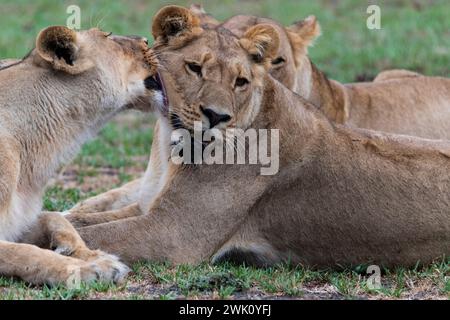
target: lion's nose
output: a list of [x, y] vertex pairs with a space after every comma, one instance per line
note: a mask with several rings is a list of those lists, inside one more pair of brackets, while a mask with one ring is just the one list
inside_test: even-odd
[[143, 42], [147, 45], [149, 44], [148, 38], [144, 37], [139, 37], [138, 41]]
[[210, 124], [210, 128], [212, 128], [221, 123], [229, 121], [231, 118], [231, 116], [227, 114], [220, 114], [216, 112], [211, 109], [205, 108], [202, 106], [200, 106], [200, 108], [202, 112], [208, 119]]

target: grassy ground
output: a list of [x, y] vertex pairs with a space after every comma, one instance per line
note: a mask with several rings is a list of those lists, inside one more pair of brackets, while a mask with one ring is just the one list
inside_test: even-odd
[[0, 277], [0, 297], [4, 299], [168, 299], [188, 298], [193, 299], [448, 299], [450, 292], [450, 284], [448, 280], [449, 265], [441, 262], [420, 270], [408, 270], [400, 269], [387, 272], [382, 278], [382, 288], [378, 290], [369, 289], [365, 273], [357, 270], [341, 272], [324, 271], [320, 272], [286, 266], [267, 269], [255, 269], [242, 266], [238, 267], [228, 265], [212, 266], [205, 264], [197, 266], [173, 266], [161, 264], [139, 264], [134, 266], [134, 272], [123, 286], [116, 286], [106, 283], [98, 283], [75, 290], [59, 287], [54, 288], [30, 286], [22, 282]]
[[[75, 290], [61, 288], [31, 287], [15, 279], [0, 278], [0, 299], [59, 299], [82, 298], [172, 299], [181, 297], [200, 298], [328, 298], [332, 299], [359, 298], [379, 299], [388, 298], [450, 298], [450, 273], [448, 261], [442, 261], [426, 268], [411, 270], [391, 270], [382, 275], [382, 290], [369, 290], [366, 284], [367, 277], [363, 268], [338, 273], [329, 271], [319, 272], [285, 266], [261, 270], [243, 267], [201, 265], [197, 266], [173, 266], [157, 264], [136, 265], [128, 282], [120, 287], [101, 283]], [[206, 9], [220, 19], [239, 13], [249, 13], [273, 17], [287, 24], [311, 14], [316, 15], [323, 26], [323, 35], [310, 52], [313, 61], [331, 77], [346, 82], [371, 78], [383, 69], [395, 67], [412, 69], [428, 74], [450, 76], [450, 4], [447, 0], [401, 1], [378, 1], [382, 14], [382, 30], [372, 32], [366, 28], [366, 2], [354, 0], [314, 1], [254, 1], [208, 0], [205, 4]], [[153, 117], [126, 113], [106, 126], [97, 139], [84, 147], [79, 157], [52, 182], [45, 196], [45, 209], [59, 211], [67, 209], [80, 200], [122, 184], [140, 175], [146, 166], [152, 139]], [[3, 14], [0, 20], [0, 58], [22, 57], [31, 49], [37, 32], [43, 27], [54, 24], [65, 24], [67, 5], [77, 3], [82, 9], [82, 28], [97, 26], [116, 33], [149, 35], [150, 18], [165, 1], [94, 1], [2, 0], [0, 7]], [[188, 1], [169, 1], [185, 5]]]

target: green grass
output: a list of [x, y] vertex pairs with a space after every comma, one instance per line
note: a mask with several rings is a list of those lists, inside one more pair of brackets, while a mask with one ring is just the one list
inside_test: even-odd
[[[371, 78], [384, 68], [406, 68], [432, 75], [450, 76], [450, 3], [446, 0], [409, 1], [405, 0], [379, 1], [382, 13], [382, 30], [372, 32], [366, 28], [366, 2], [357, 0], [315, 1], [286, 0], [282, 1], [267, 0], [255, 1], [208, 0], [203, 3], [208, 11], [221, 20], [240, 12], [271, 17], [287, 25], [311, 14], [317, 15], [324, 33], [310, 51], [312, 60], [331, 77], [343, 82], [350, 82], [360, 78]], [[450, 273], [448, 260], [421, 269], [388, 271], [382, 276], [382, 290], [370, 290], [366, 284], [367, 276], [364, 268], [340, 272], [328, 271], [321, 272], [285, 266], [267, 269], [259, 269], [226, 265], [172, 266], [165, 264], [139, 264], [134, 267], [135, 272], [124, 286], [99, 283], [73, 290], [62, 287], [51, 288], [30, 286], [21, 281], [0, 277], [0, 299], [85, 299], [89, 298], [168, 299], [183, 297], [223, 298], [277, 296], [304, 298], [405, 298], [450, 297]], [[82, 28], [97, 27], [120, 34], [137, 34], [150, 37], [151, 18], [162, 5], [172, 3], [187, 5], [188, 1], [156, 1], [138, 0], [120, 1], [98, 0], [59, 1], [49, 0], [2, 0], [1, 6], [3, 14], [0, 20], [0, 59], [22, 57], [33, 47], [36, 34], [45, 26], [65, 24], [67, 5], [78, 4], [82, 11]], [[150, 151], [153, 119], [149, 116], [133, 115], [113, 121], [102, 130], [98, 138], [85, 146], [72, 165], [76, 168], [76, 181], [71, 185], [56, 182], [47, 191], [44, 201], [44, 209], [54, 211], [67, 210], [79, 201], [127, 181], [142, 172]], [[105, 177], [104, 168], [110, 168], [115, 179], [99, 187], [93, 182]]]
[[20, 299], [25, 300], [33, 299], [38, 300], [60, 300], [83, 299], [91, 297], [94, 295], [102, 294], [106, 293], [113, 294], [119, 291], [121, 288], [110, 283], [95, 282], [88, 285], [84, 284], [81, 284], [80, 288], [74, 289], [69, 289], [63, 285], [51, 287], [45, 285], [38, 287], [29, 285], [22, 281], [17, 281], [12, 279], [0, 277], [0, 300], [16, 300]]
[[107, 124], [100, 134], [100, 139], [97, 139], [84, 146], [80, 154], [74, 162], [82, 166], [102, 167], [121, 168], [127, 166], [133, 165], [133, 157], [149, 155], [153, 136], [152, 129], [149, 125], [154, 119], [150, 116], [140, 114], [132, 124], [119, 125], [116, 123]]
[[[442, 261], [421, 269], [385, 271], [382, 277], [382, 288], [378, 290], [368, 289], [366, 273], [355, 269], [341, 272], [331, 271], [314, 271], [299, 267], [283, 265], [273, 268], [260, 269], [226, 264], [212, 266], [208, 264], [171, 266], [170, 264], [143, 263], [137, 264], [132, 268], [134, 272], [125, 285], [117, 286], [107, 283], [95, 283], [91, 285], [82, 285], [80, 289], [73, 290], [62, 287], [33, 287], [22, 282], [0, 277], [0, 299], [80, 299], [97, 298], [120, 299], [145, 299], [208, 298], [218, 299], [249, 298], [298, 298], [357, 299], [376, 298], [380, 299], [441, 298], [450, 298], [450, 269], [447, 261]], [[419, 292], [414, 291], [418, 288]]]
[[[253, 1], [209, 0], [203, 3], [208, 12], [221, 19], [240, 13], [245, 13], [271, 17], [288, 25], [311, 14], [317, 15], [323, 29], [323, 34], [314, 48], [310, 50], [311, 59], [331, 77], [344, 82], [350, 82], [359, 77], [372, 77], [382, 70], [389, 68], [405, 68], [419, 71], [428, 74], [449, 76], [450, 70], [450, 3], [446, 0], [425, 0], [409, 1], [405, 0], [377, 1], [380, 5], [382, 17], [382, 30], [367, 30], [366, 25], [366, 15], [367, 2], [358, 0], [312, 1], [285, 0], [281, 1], [269, 0]], [[164, 4], [175, 4], [188, 5], [190, 1], [150, 1], [140, 0], [120, 1], [98, 0], [59, 1], [47, 0], [2, 0], [2, 12], [7, 12], [0, 21], [0, 58], [24, 56], [33, 46], [35, 37], [41, 28], [55, 24], [65, 24], [67, 18], [66, 9], [69, 4], [77, 4], [81, 7], [82, 28], [98, 27], [121, 34], [137, 34], [150, 37], [150, 25], [152, 16]]]
[[82, 200], [82, 198], [80, 190], [72, 188], [66, 189], [56, 186], [47, 189], [46, 193], [44, 197], [44, 203], [43, 205], [45, 210], [50, 211], [65, 211], [73, 207], [77, 203]]

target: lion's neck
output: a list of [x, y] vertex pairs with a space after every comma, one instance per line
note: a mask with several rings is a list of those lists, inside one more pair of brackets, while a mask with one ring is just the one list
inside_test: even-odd
[[[21, 171], [20, 188], [37, 191], [43, 188], [60, 167], [73, 159], [85, 142], [96, 134], [99, 129], [116, 113], [118, 108], [113, 107], [116, 102], [102, 99], [102, 87], [98, 81], [91, 81], [71, 79], [55, 79], [48, 74], [39, 70], [37, 74], [18, 77], [16, 84], [22, 82], [33, 89], [22, 93], [19, 97], [4, 97], [1, 102], [3, 109], [1, 110], [4, 125], [17, 142], [20, 147]], [[15, 95], [17, 91], [13, 89], [11, 95]], [[9, 105], [10, 101], [15, 101], [14, 105]], [[77, 94], [82, 91], [85, 94]], [[5, 122], [3, 119], [11, 119]]]
[[264, 90], [260, 112], [255, 122], [254, 127], [258, 128], [273, 129], [280, 129], [280, 150], [282, 153], [286, 151], [292, 154], [292, 152], [296, 153], [296, 158], [300, 159], [305, 156], [309, 147], [318, 143], [326, 134], [330, 133], [333, 129], [329, 121], [315, 106], [299, 95], [294, 93], [279, 82], [270, 76], [266, 76]]
[[296, 82], [293, 91], [299, 94], [325, 113], [326, 116], [331, 120], [337, 123], [345, 123], [348, 117], [348, 111], [349, 99], [344, 86], [336, 81], [330, 79], [313, 64], [307, 56], [305, 56], [297, 72]]

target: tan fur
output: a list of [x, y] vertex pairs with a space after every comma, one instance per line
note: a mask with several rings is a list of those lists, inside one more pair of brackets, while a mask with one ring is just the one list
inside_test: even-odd
[[[265, 64], [256, 63], [240, 44], [256, 42], [260, 37], [237, 39], [223, 28], [208, 30], [176, 47], [161, 43], [155, 45], [165, 71], [164, 76], [172, 107], [169, 113], [179, 115], [178, 124], [190, 129], [194, 120], [209, 124], [201, 114], [199, 106], [215, 106], [216, 110], [231, 117], [227, 123], [216, 126], [221, 131], [229, 127], [280, 129], [280, 172], [273, 176], [261, 176], [257, 165], [214, 165], [178, 166], [168, 161], [162, 188], [145, 214], [108, 223], [95, 224], [79, 229], [81, 236], [91, 246], [114, 252], [129, 262], [141, 260], [162, 261], [168, 260], [177, 263], [196, 263], [207, 260], [215, 262], [224, 260], [257, 265], [271, 265], [284, 261], [319, 267], [333, 267], [372, 263], [387, 266], [414, 266], [417, 262], [426, 263], [450, 253], [450, 143], [442, 141], [434, 141], [350, 128], [332, 124], [312, 105], [269, 76]], [[170, 137], [163, 129], [171, 122], [161, 117], [157, 134], [158, 148], [152, 148], [161, 155], [170, 153]], [[209, 53], [209, 62], [202, 66], [202, 76], [180, 72], [178, 67], [189, 61], [198, 61], [205, 51]], [[250, 82], [247, 87], [237, 90], [230, 87], [231, 79], [246, 74]], [[258, 30], [269, 30], [270, 26], [265, 25]], [[254, 29], [244, 33], [252, 36]], [[219, 48], [218, 43], [228, 44]], [[71, 221], [79, 223], [77, 217]]]
[[46, 283], [51, 284], [64, 283], [79, 271], [80, 280], [89, 281], [97, 279], [119, 282], [129, 270], [115, 257], [100, 251], [89, 250], [69, 222], [59, 214], [51, 213], [40, 214], [43, 194], [46, 184], [62, 165], [73, 157], [84, 142], [95, 134], [105, 122], [121, 110], [131, 107], [148, 110], [157, 105], [159, 91], [147, 90], [144, 83], [147, 78], [155, 76], [156, 64], [144, 40], [110, 35], [97, 29], [75, 32], [65, 27], [49, 27], [41, 32], [36, 41], [36, 49], [21, 61], [5, 61], [0, 72], [0, 170], [0, 275], [15, 276], [36, 284]]
[[[186, 14], [184, 8], [176, 6], [167, 6], [169, 7], [164, 7], [155, 15], [155, 19], [159, 19], [154, 21], [152, 29], [152, 33], [155, 39], [159, 38], [161, 42], [166, 42], [176, 47], [177, 43], [182, 43], [199, 34], [202, 30], [200, 27], [200, 20], [197, 16], [190, 14]], [[158, 20], [161, 18], [159, 17], [170, 16], [170, 19]], [[189, 33], [184, 31], [189, 30]]]
[[219, 24], [220, 24], [220, 22], [206, 12], [201, 4], [193, 4], [190, 6], [190, 10], [193, 15], [198, 17], [202, 25], [208, 27], [213, 27]]

